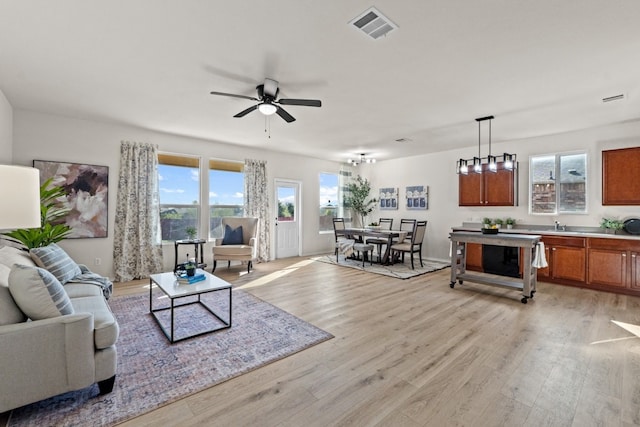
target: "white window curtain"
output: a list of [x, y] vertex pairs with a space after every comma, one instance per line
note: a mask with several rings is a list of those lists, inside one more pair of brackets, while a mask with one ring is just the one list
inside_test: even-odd
[[114, 245], [114, 268], [116, 281], [127, 281], [140, 278], [145, 278], [152, 274], [161, 272], [163, 268], [161, 238], [157, 164], [157, 147], [152, 144], [121, 141], [121, 156], [116, 209]]
[[269, 197], [267, 185], [266, 161], [246, 159], [244, 166], [245, 183], [244, 208], [246, 216], [259, 218], [258, 242], [258, 260], [266, 263], [269, 259], [270, 246], [269, 221], [270, 216], [269, 209]]
[[346, 222], [351, 222], [351, 216], [350, 209], [344, 208], [344, 200], [349, 196], [349, 192], [348, 187], [352, 180], [352, 170], [349, 168], [342, 168], [339, 173], [339, 194], [338, 213], [338, 217], [344, 218]]

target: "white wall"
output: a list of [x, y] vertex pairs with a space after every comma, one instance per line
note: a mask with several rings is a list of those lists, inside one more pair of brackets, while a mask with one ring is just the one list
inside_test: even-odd
[[1, 90], [0, 93], [0, 164], [12, 164], [13, 142], [13, 110], [11, 105]]
[[[380, 187], [400, 187], [400, 208], [396, 211], [375, 211], [371, 218], [383, 217], [424, 219], [428, 220], [426, 243], [426, 257], [447, 260], [449, 251], [448, 234], [452, 226], [460, 225], [464, 221], [480, 222], [483, 217], [514, 217], [521, 223], [528, 224], [551, 225], [555, 219], [566, 225], [597, 227], [603, 216], [615, 216], [623, 219], [631, 216], [640, 218], [640, 206], [625, 207], [615, 206], [601, 206], [601, 150], [640, 146], [640, 121], [549, 136], [496, 144], [492, 144], [492, 152], [497, 153], [507, 152], [517, 154], [519, 162], [519, 207], [458, 207], [458, 178], [455, 172], [456, 159], [472, 157], [476, 153], [477, 147], [380, 162], [361, 170], [362, 175], [370, 179], [375, 194]], [[588, 154], [588, 215], [539, 216], [528, 214], [529, 156], [585, 149]], [[425, 211], [409, 210], [404, 209], [405, 186], [429, 185], [429, 209]], [[487, 146], [482, 146], [482, 156], [486, 155]]]
[[[206, 159], [213, 158], [237, 161], [242, 161], [246, 158], [267, 160], [270, 203], [273, 213], [270, 218], [272, 247], [271, 259], [275, 254], [273, 240], [275, 236], [273, 221], [275, 217], [273, 187], [275, 177], [303, 181], [302, 196], [302, 210], [305, 214], [302, 233], [302, 256], [328, 252], [332, 248], [333, 234], [318, 234], [319, 172], [339, 172], [340, 164], [333, 162], [226, 144], [218, 142], [183, 137], [154, 132], [138, 128], [44, 114], [15, 109], [14, 114], [13, 163], [31, 165], [34, 159], [104, 165], [109, 166], [109, 199], [108, 238], [68, 239], [59, 244], [78, 262], [84, 264], [97, 273], [113, 277], [113, 237], [119, 163], [120, 141], [125, 140], [153, 143], [159, 146], [160, 151], [196, 155]], [[174, 254], [173, 245], [164, 247], [164, 267], [172, 270]], [[211, 265], [210, 250], [207, 246], [205, 253], [207, 263]], [[264, 144], [277, 144], [277, 139], [272, 138]], [[95, 258], [101, 258], [101, 265], [94, 265]]]

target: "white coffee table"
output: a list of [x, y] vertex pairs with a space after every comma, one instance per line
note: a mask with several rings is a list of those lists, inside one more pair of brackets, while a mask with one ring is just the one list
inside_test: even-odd
[[[232, 326], [232, 285], [229, 283], [199, 268], [196, 273], [201, 273], [205, 275], [205, 280], [200, 281], [193, 284], [180, 283], [173, 272], [154, 274], [150, 276], [150, 312], [154, 317], [164, 333], [171, 343], [228, 328]], [[177, 338], [174, 336], [174, 319], [175, 309], [188, 306], [194, 304], [199, 304], [214, 316], [222, 325], [208, 330]], [[228, 291], [228, 315], [226, 320], [218, 314], [201, 299], [202, 294], [221, 291]], [[154, 287], [158, 288], [170, 299], [170, 303], [169, 307], [153, 308], [153, 293]], [[168, 328], [163, 324], [157, 313], [170, 310], [170, 327]], [[197, 300], [181, 304], [176, 304], [177, 300], [183, 298], [193, 296], [197, 296]], [[217, 321], [215, 325], [220, 325]]]

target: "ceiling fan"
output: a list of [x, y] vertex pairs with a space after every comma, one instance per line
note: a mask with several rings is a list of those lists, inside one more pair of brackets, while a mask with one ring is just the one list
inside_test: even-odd
[[271, 115], [276, 113], [288, 123], [297, 120], [279, 105], [291, 105], [302, 106], [321, 107], [321, 100], [297, 99], [277, 99], [279, 91], [278, 82], [272, 79], [266, 78], [264, 83], [256, 86], [257, 94], [257, 98], [243, 95], [234, 94], [212, 91], [211, 94], [216, 95], [233, 97], [257, 101], [258, 103], [233, 116], [237, 118], [243, 117], [249, 113], [257, 109], [265, 115]]

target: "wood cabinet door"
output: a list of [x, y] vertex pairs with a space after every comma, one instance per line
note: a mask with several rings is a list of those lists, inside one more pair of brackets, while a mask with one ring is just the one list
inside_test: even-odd
[[626, 277], [628, 265], [627, 260], [627, 255], [626, 251], [603, 249], [589, 249], [588, 262], [589, 267], [588, 272], [588, 284], [592, 284], [619, 287], [626, 287], [627, 280]]
[[484, 198], [486, 206], [511, 206], [515, 205], [514, 188], [514, 170], [506, 170], [499, 167], [496, 173], [486, 171], [483, 173], [484, 177]]
[[484, 206], [482, 196], [482, 186], [483, 174], [469, 172], [467, 175], [459, 174], [459, 206]]
[[466, 264], [466, 269], [474, 271], [483, 271], [482, 264], [482, 245], [477, 243], [466, 243], [466, 257], [467, 255]]
[[[537, 271], [537, 275], [538, 279], [547, 279], [552, 276], [551, 275], [551, 267], [552, 263], [551, 250], [551, 246], [547, 243], [545, 241], [545, 258], [547, 262], [548, 266], [549, 267], [543, 268], [538, 268]], [[544, 243], [544, 239], [543, 237], [543, 241]]]
[[586, 268], [586, 248], [554, 246], [551, 249], [552, 268], [551, 273], [553, 279], [561, 279], [580, 282], [585, 282]]
[[640, 168], [637, 167], [640, 163], [640, 147], [635, 147], [623, 149], [609, 150], [602, 151], [602, 205], [640, 205]]
[[640, 289], [640, 253], [636, 252], [631, 252], [631, 276], [630, 287], [634, 289]]

